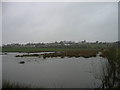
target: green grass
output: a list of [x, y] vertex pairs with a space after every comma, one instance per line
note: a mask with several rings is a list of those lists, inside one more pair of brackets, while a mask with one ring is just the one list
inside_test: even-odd
[[[91, 49], [88, 48], [2, 48], [2, 52], [54, 52], [54, 51], [74, 51], [77, 50], [78, 51], [78, 50], [91, 50]], [[93, 50], [93, 49], [92, 50]]]
[[2, 52], [2, 48], [0, 46], [0, 52]]

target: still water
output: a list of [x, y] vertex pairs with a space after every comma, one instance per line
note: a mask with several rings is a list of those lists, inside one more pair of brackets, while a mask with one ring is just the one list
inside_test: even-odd
[[[56, 58], [48, 58], [44, 59], [39, 57], [14, 57], [20, 53], [8, 53], [7, 55], [3, 55], [2, 58], [2, 67], [3, 81], [6, 80], [12, 82], [28, 85], [35, 87], [51, 88], [95, 88], [100, 87], [102, 83], [101, 81], [101, 77], [102, 71], [104, 66], [107, 61], [107, 59], [97, 56], [98, 57], [85, 58], [81, 57], [77, 58], [74, 57], [70, 58], [67, 57], [63, 58], [58, 57]], [[18, 63], [21, 61], [25, 61], [25, 63], [23, 64]]]

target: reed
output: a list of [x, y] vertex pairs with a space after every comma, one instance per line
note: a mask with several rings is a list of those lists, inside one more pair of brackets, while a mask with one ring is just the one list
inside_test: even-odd
[[47, 88], [44, 88], [40, 86], [41, 87], [36, 87], [31, 85], [27, 85], [15, 82], [14, 82], [3, 80], [2, 86], [2, 90], [6, 90], [8, 89], [12, 90], [10, 89], [17, 90], [21, 89], [20, 90], [22, 89], [23, 90], [45, 90]]
[[113, 48], [115, 47], [108, 49], [103, 51], [102, 54], [102, 56], [108, 59], [108, 63], [106, 67], [108, 68], [106, 68], [107, 70], [103, 72], [104, 74], [102, 82], [104, 87], [107, 88], [120, 88], [120, 48]]
[[92, 57], [96, 57], [96, 55], [98, 52], [98, 50], [82, 50], [78, 51], [80, 50], [76, 51], [78, 50], [73, 51], [75, 50], [69, 51], [70, 50], [66, 51], [61, 51], [52, 53], [38, 54], [32, 54], [20, 55], [16, 55], [16, 57], [35, 57], [33, 56], [38, 57], [39, 57], [43, 56], [44, 60], [46, 58], [59, 57], [63, 58], [66, 57], [77, 57], [75, 58], [79, 57], [83, 57], [87, 58]]

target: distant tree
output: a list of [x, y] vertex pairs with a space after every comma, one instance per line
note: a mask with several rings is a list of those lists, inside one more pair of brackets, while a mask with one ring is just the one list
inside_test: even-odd
[[57, 40], [56, 42], [55, 40], [55, 44], [58, 44]]
[[97, 45], [99, 41], [96, 41], [96, 43]]
[[82, 43], [86, 43], [86, 40], [85, 40], [83, 41], [82, 42]]
[[61, 43], [59, 44], [64, 45], [64, 42], [62, 41], [59, 42]]

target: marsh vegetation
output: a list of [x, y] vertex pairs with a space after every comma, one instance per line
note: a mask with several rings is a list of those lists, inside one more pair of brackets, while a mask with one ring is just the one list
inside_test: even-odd
[[[76, 48], [71, 47], [63, 48], [64, 47], [58, 48], [54, 47], [50, 48], [51, 47], [37, 48], [13, 48], [7, 47], [3, 49], [3, 53], [8, 53], [4, 55], [3, 56], [3, 80], [7, 79], [11, 81], [3, 83], [3, 86], [8, 88], [21, 87], [27, 88], [26, 85], [24, 86], [20, 84], [10, 82], [18, 79], [19, 82], [24, 82], [26, 83], [31, 82], [35, 80], [40, 80], [40, 84], [35, 83], [35, 82], [30, 84], [34, 84], [38, 86], [49, 87], [55, 87], [60, 88], [63, 83], [64, 80], [64, 85], [62, 85], [62, 86], [63, 88], [68, 87], [72, 87], [70, 88], [77, 87], [81, 87], [86, 88], [84, 87], [101, 88], [120, 88], [120, 48], [116, 47], [116, 45], [108, 45], [111, 46], [106, 48], [101, 47], [101, 48], [97, 46], [93, 48], [82, 48], [74, 47]], [[96, 72], [101, 70], [102, 69], [101, 75], [100, 73]], [[97, 79], [95, 78], [97, 76], [102, 78]], [[101, 66], [105, 63], [105, 67]], [[100, 52], [102, 52], [98, 55], [96, 55]], [[9, 78], [8, 74], [9, 76], [10, 74], [11, 78]], [[84, 80], [84, 83], [80, 82]], [[95, 68], [96, 71], [94, 71]], [[6, 75], [7, 72], [8, 75]], [[25, 81], [29, 80], [28, 81], [28, 82]], [[12, 53], [14, 54], [9, 54]], [[25, 77], [24, 79], [22, 78]], [[56, 85], [53, 84], [55, 83]]]
[[[111, 48], [102, 52], [102, 56], [108, 59], [108, 65], [107, 63], [106, 67], [103, 71], [103, 80], [102, 79], [103, 84], [103, 88], [120, 88], [120, 48], [113, 48], [115, 47]], [[106, 68], [106, 71], [104, 71], [105, 70]]]
[[21, 55], [17, 55], [14, 57], [43, 57], [44, 59], [47, 58], [52, 57], [50, 58], [55, 57], [62, 57], [60, 58], [69, 57], [83, 57], [87, 58], [91, 57], [95, 57], [98, 52], [98, 50], [71, 50], [67, 51], [59, 51], [51, 53], [37, 54], [29, 54], [31, 53]]

